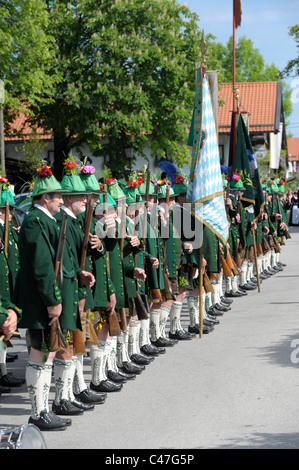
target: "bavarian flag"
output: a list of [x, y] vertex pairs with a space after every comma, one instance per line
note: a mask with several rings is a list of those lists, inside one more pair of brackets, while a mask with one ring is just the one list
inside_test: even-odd
[[196, 93], [189, 137], [188, 142], [188, 146], [191, 151], [191, 162], [190, 175], [187, 194], [187, 198], [192, 204], [192, 212], [200, 221], [211, 229], [222, 242], [226, 243], [228, 236], [228, 225], [224, 202], [223, 183], [221, 171], [218, 140], [209, 84], [206, 74], [202, 74], [201, 69], [197, 69], [196, 76]]
[[245, 190], [241, 199], [248, 205], [254, 205], [254, 209], [256, 218], [259, 217], [261, 207], [265, 204], [257, 162], [245, 123], [241, 112], [239, 116], [237, 132], [237, 139], [235, 156], [233, 170], [239, 174], [242, 180]]

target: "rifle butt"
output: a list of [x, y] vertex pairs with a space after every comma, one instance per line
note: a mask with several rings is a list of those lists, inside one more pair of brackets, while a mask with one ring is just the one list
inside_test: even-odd
[[138, 318], [138, 320], [145, 320], [149, 318], [149, 316], [145, 306], [139, 293], [137, 291], [136, 296], [136, 298], [134, 298], [134, 301], [137, 314]]
[[57, 318], [54, 323], [51, 325], [50, 340], [50, 346], [49, 351], [52, 352], [63, 350], [67, 349], [68, 347], [65, 336], [62, 332], [59, 320]]
[[213, 285], [212, 285], [206, 272], [207, 271], [204, 271], [203, 276], [203, 285], [206, 293], [210, 293], [214, 292], [214, 290]]
[[86, 355], [86, 351], [81, 330], [77, 329], [77, 330], [73, 332], [73, 346], [75, 354], [81, 354]]
[[109, 316], [109, 332], [110, 336], [116, 336], [121, 335], [121, 330], [119, 322], [118, 317], [115, 311], [113, 311]]
[[223, 255], [221, 254], [220, 254], [222, 269], [223, 267], [223, 272], [226, 278], [227, 277], [232, 277], [233, 275], [226, 262]]

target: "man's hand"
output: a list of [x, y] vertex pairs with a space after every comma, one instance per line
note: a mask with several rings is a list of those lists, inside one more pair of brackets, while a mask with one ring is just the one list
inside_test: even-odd
[[111, 294], [110, 297], [110, 301], [108, 302], [107, 303], [106, 311], [110, 311], [111, 314], [114, 310], [116, 305], [116, 296], [115, 294]]
[[134, 276], [137, 280], [144, 281], [145, 281], [146, 277], [147, 277], [145, 272], [144, 269], [136, 267], [134, 269]]
[[79, 277], [80, 283], [85, 286], [89, 288], [91, 288], [95, 283], [95, 278], [93, 274], [84, 270], [80, 272]]
[[141, 242], [140, 243], [140, 239], [136, 236], [133, 236], [127, 235], [126, 238], [130, 239], [130, 243], [132, 247], [139, 247]]
[[48, 315], [51, 320], [49, 324], [50, 327], [57, 319], [58, 319], [61, 314], [62, 310], [62, 304], [60, 303], [52, 306], [49, 306], [47, 307]]
[[7, 309], [8, 315], [8, 316], [5, 322], [2, 327], [2, 331], [4, 335], [4, 340], [9, 340], [14, 332], [16, 331], [17, 327], [17, 315], [15, 311], [11, 309]]
[[183, 245], [183, 249], [189, 254], [191, 254], [193, 252], [193, 248], [192, 244], [188, 243], [184, 243]]
[[151, 264], [154, 269], [158, 269], [159, 265], [159, 260], [157, 258], [154, 257], [150, 258], [150, 260]]
[[86, 299], [84, 298], [83, 298], [79, 300], [79, 313], [81, 317], [84, 311], [85, 303]]
[[102, 242], [101, 241], [97, 235], [92, 235], [91, 233], [89, 234], [91, 246], [92, 249], [100, 250], [102, 246]]

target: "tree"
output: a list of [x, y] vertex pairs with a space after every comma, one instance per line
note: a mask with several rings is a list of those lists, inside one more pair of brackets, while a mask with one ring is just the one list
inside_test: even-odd
[[195, 64], [199, 59], [200, 33], [198, 27], [198, 17], [185, 6], [177, 4], [176, 0], [74, 0], [71, 4], [65, 0], [48, 0], [47, 5], [51, 20], [47, 28], [47, 33], [55, 38], [57, 53], [51, 64], [51, 74], [57, 73], [63, 78], [56, 86], [52, 103], [32, 107], [37, 120], [44, 128], [53, 130], [55, 159], [54, 168], [56, 176], [61, 177], [62, 163], [72, 149], [88, 143], [94, 155], [109, 156], [111, 168], [122, 171], [126, 166], [125, 148], [133, 145], [137, 153], [142, 154], [147, 143], [154, 154], [163, 154], [168, 148], [168, 154], [179, 166], [189, 161], [189, 152], [186, 146], [180, 143], [187, 141], [187, 128], [191, 120], [195, 88]]
[[6, 122], [13, 117], [13, 111], [19, 111], [28, 112], [27, 104], [35, 104], [44, 99], [49, 99], [53, 82], [57, 80], [57, 74], [48, 75], [48, 62], [53, 56], [53, 39], [45, 32], [49, 19], [44, 0], [0, 0], [0, 78], [4, 81], [5, 95]]
[[289, 35], [294, 37], [296, 44], [297, 49], [298, 47], [298, 57], [295, 59], [290, 60], [285, 68], [282, 72], [283, 77], [284, 76], [290, 76], [293, 72], [295, 76], [299, 76], [299, 26], [298, 24], [289, 28]]

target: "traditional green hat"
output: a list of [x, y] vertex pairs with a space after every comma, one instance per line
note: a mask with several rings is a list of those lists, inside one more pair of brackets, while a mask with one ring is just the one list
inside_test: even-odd
[[285, 188], [284, 183], [286, 182], [282, 179], [278, 179], [278, 181], [276, 181], [276, 183], [278, 187], [278, 193], [280, 194], [284, 194], [285, 192]]
[[236, 174], [232, 176], [232, 177], [229, 181], [230, 189], [234, 191], [245, 191], [246, 188], [245, 188], [241, 179], [239, 175]]
[[85, 165], [81, 168], [80, 173], [80, 177], [85, 187], [86, 191], [96, 194], [100, 194], [102, 191], [100, 188], [99, 184], [94, 174], [95, 168], [89, 165]]
[[5, 176], [1, 176], [0, 179], [0, 207], [4, 207], [6, 206], [6, 202], [9, 201], [9, 205], [12, 207], [15, 207], [14, 198], [15, 195], [8, 180], [7, 180]]
[[48, 166], [39, 166], [33, 189], [32, 195], [33, 199], [34, 197], [49, 193], [56, 193], [56, 192], [60, 193], [64, 192], [60, 184], [53, 174], [51, 168]]
[[[165, 182], [164, 184], [164, 182], [160, 185], [159, 185], [158, 198], [159, 199], [166, 199], [167, 193], [167, 188], [169, 185]], [[169, 195], [170, 197], [175, 195], [174, 191], [172, 187], [170, 187]], [[158, 183], [159, 184], [159, 181]]]
[[107, 188], [108, 192], [112, 197], [115, 201], [121, 198], [125, 197], [125, 195], [123, 191], [119, 185], [117, 180], [113, 178], [109, 178], [105, 181], [107, 181]]
[[227, 188], [228, 184], [228, 182], [224, 177], [223, 180], [223, 187], [224, 189]]
[[143, 200], [138, 188], [132, 185], [133, 186], [129, 186], [129, 185], [124, 188], [123, 187], [123, 191], [126, 196], [126, 202], [128, 205], [133, 204], [134, 204], [137, 202], [146, 202]]
[[123, 189], [127, 186], [127, 183], [125, 179], [123, 177], [122, 179], [118, 179], [118, 184], [122, 190]]
[[[103, 194], [99, 194], [99, 201], [100, 201], [97, 205], [94, 212], [101, 211], [104, 209], [104, 196]], [[111, 195], [108, 192], [108, 207], [116, 207], [117, 205], [117, 204]]]
[[270, 191], [273, 195], [273, 193], [278, 193], [279, 191], [278, 185], [277, 184], [276, 179], [272, 179], [269, 183], [269, 184], [268, 188], [269, 187]]
[[64, 175], [61, 184], [62, 190], [63, 188], [64, 193], [71, 195], [82, 194], [90, 194], [90, 191], [87, 190], [80, 176], [81, 175]]
[[[142, 195], [145, 195], [146, 193], [146, 181], [142, 182], [138, 189], [139, 189], [139, 193]], [[154, 186], [152, 182], [150, 182], [149, 189], [149, 195], [154, 195]]]

